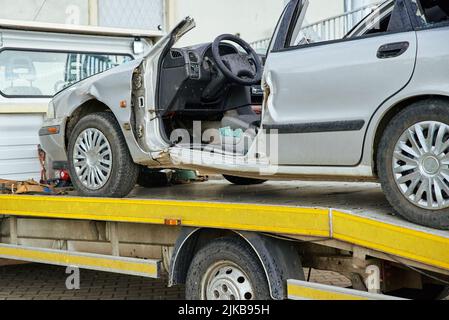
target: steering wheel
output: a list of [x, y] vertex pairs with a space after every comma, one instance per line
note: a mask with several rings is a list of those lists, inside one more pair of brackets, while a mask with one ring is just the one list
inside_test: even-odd
[[[232, 82], [245, 86], [250, 86], [259, 84], [261, 82], [262, 74], [262, 66], [260, 58], [251, 46], [244, 40], [236, 36], [229, 34], [225, 34], [216, 38], [212, 45], [212, 54], [217, 66], [224, 75]], [[220, 51], [220, 45], [223, 41], [227, 41], [235, 43], [242, 47], [247, 54], [237, 53], [222, 55]]]

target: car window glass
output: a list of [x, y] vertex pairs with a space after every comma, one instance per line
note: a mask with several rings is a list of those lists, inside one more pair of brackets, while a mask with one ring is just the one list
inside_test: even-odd
[[412, 0], [411, 5], [413, 13], [416, 17], [421, 25], [426, 26], [432, 26], [440, 24], [449, 24], [449, 0]]
[[[289, 46], [299, 46], [313, 43], [317, 43], [336, 40], [340, 40], [346, 38], [352, 33], [352, 37], [359, 36], [387, 31], [394, 2], [388, 1], [368, 1], [364, 4], [351, 7], [347, 7], [347, 2], [336, 0], [308, 0], [307, 11], [302, 13], [304, 17], [298, 20], [297, 24], [293, 30], [300, 30], [295, 32], [291, 42]], [[388, 10], [379, 10], [386, 5], [390, 5]], [[353, 30], [360, 30], [358, 33]]]
[[370, 14], [357, 24], [345, 37], [350, 38], [371, 34], [386, 32], [388, 32], [391, 25], [393, 9], [395, 8], [395, 2], [389, 2], [373, 10], [371, 14]]
[[123, 55], [108, 55], [92, 53], [75, 53], [53, 52], [30, 51], [14, 50], [7, 49], [0, 52], [0, 92], [6, 96], [15, 96], [32, 97], [36, 96], [51, 97], [61, 90], [73, 84], [91, 76], [107, 70], [133, 59], [129, 56]]

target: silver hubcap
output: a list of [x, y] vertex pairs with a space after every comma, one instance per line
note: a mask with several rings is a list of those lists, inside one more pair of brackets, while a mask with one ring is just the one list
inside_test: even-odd
[[393, 160], [393, 169], [395, 180], [401, 191], [410, 202], [422, 208], [433, 210], [437, 210], [449, 207], [449, 126], [444, 123], [429, 121], [419, 123], [406, 130], [397, 143], [395, 148]]
[[244, 271], [235, 264], [229, 261], [221, 261], [211, 266], [206, 272], [202, 280], [201, 289], [203, 300], [255, 300], [253, 287], [250, 282], [248, 277]]
[[91, 128], [83, 131], [78, 137], [74, 146], [73, 158], [73, 162], [77, 177], [82, 184], [89, 189], [94, 190], [101, 189], [108, 181], [110, 177], [112, 169], [112, 153], [110, 145], [108, 141], [102, 132], [96, 129]]

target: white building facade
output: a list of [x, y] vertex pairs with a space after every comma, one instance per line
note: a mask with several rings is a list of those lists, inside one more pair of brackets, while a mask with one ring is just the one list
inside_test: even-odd
[[86, 25], [91, 25], [107, 27], [139, 29], [157, 30], [159, 26], [165, 27], [165, 6], [166, 0], [16, 0], [13, 2], [10, 0], [0, 0], [0, 5], [2, 9], [0, 12], [0, 19], [20, 20], [63, 24]]

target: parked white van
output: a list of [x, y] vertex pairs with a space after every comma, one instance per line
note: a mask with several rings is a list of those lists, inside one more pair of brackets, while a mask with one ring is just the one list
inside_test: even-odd
[[37, 146], [39, 142], [38, 132], [41, 127], [50, 99], [59, 91], [81, 80], [141, 56], [163, 35], [160, 31], [131, 30], [110, 28], [75, 26], [0, 20], [0, 177], [4, 179], [23, 180], [32, 178], [38, 181], [41, 177]]

